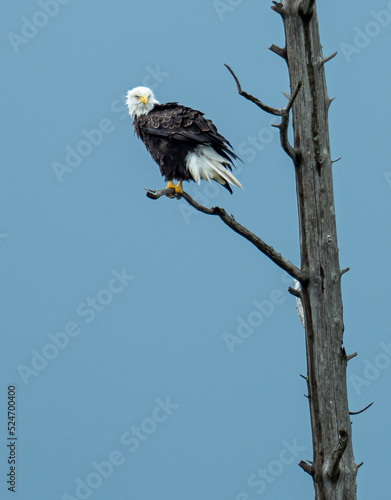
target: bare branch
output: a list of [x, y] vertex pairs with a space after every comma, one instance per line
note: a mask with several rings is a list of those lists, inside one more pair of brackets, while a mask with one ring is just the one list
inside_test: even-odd
[[[287, 106], [281, 109], [268, 106], [258, 99], [242, 90], [240, 82], [233, 70], [226, 64], [225, 65], [235, 80], [239, 94], [257, 105], [264, 111], [277, 116], [281, 116], [281, 123], [272, 125], [280, 129], [280, 139], [281, 145], [285, 152], [295, 161], [296, 159], [296, 152], [289, 142], [288, 137], [289, 113], [292, 106], [302, 85], [302, 81], [299, 81], [294, 91], [289, 99]], [[273, 44], [272, 47], [276, 47]]]
[[218, 215], [221, 220], [228, 226], [240, 235], [252, 243], [264, 254], [277, 265], [302, 283], [306, 283], [308, 279], [307, 273], [301, 270], [274, 250], [274, 248], [267, 244], [259, 237], [237, 222], [233, 216], [228, 215], [224, 208], [216, 207], [209, 208], [202, 205], [197, 202], [186, 193], [184, 192], [182, 196], [188, 203], [196, 209], [206, 214], [213, 215]]
[[290, 156], [292, 160], [296, 161], [296, 152], [289, 142], [288, 135], [289, 117], [289, 113], [292, 106], [295, 100], [302, 85], [302, 81], [299, 81], [295, 89], [290, 98], [286, 107], [282, 111], [282, 117], [281, 122], [279, 126], [280, 132], [280, 142], [282, 147], [286, 153]]
[[304, 460], [300, 461], [298, 465], [307, 473], [312, 476], [314, 475], [314, 471], [312, 465], [306, 461], [302, 461]]
[[373, 402], [371, 402], [371, 403], [361, 410], [356, 412], [350, 412], [349, 410], [349, 415], [357, 415], [364, 412], [365, 411], [373, 405]]
[[355, 352], [351, 354], [346, 357], [346, 361], [348, 362], [349, 361], [358, 355], [357, 352]]
[[350, 267], [348, 267], [342, 270], [341, 271], [341, 276], [350, 270]]
[[183, 198], [192, 206], [197, 210], [208, 215], [217, 215], [223, 222], [237, 233], [249, 241], [261, 251], [265, 255], [277, 265], [293, 277], [302, 283], [306, 283], [308, 279], [307, 273], [297, 267], [290, 261], [274, 250], [274, 248], [264, 242], [263, 240], [236, 221], [233, 215], [228, 215], [224, 209], [217, 206], [210, 208], [202, 205], [197, 202], [185, 192], [175, 195], [175, 190], [172, 188], [160, 190], [146, 190], [148, 198], [157, 199], [163, 196], [168, 196], [172, 197], [174, 194], [176, 198]]
[[357, 465], [357, 469], [358, 469], [365, 463], [363, 462], [362, 462]]
[[284, 10], [283, 8], [283, 4], [279, 2], [275, 1], [273, 1], [273, 3], [274, 5], [270, 8], [281, 15], [283, 15]]
[[151, 199], [158, 199], [163, 196], [167, 196], [171, 198], [180, 198], [180, 196], [175, 193], [175, 189], [173, 188], [165, 188], [165, 189], [153, 191], [155, 190], [145, 189], [147, 191], [146, 196], [150, 198]]
[[329, 108], [331, 104], [335, 99], [335, 97], [331, 98], [328, 98], [327, 103], [326, 101], [327, 108]]
[[301, 294], [300, 290], [298, 290], [292, 287], [289, 287], [288, 290], [289, 293], [299, 298], [301, 298]]
[[282, 48], [274, 44], [273, 44], [269, 47], [269, 51], [270, 50], [279, 56], [286, 60], [287, 58], [287, 54], [286, 47]]
[[264, 111], [270, 114], [276, 115], [277, 116], [281, 116], [282, 114], [282, 110], [277, 108], [274, 108], [264, 104], [264, 103], [255, 97], [242, 90], [241, 85], [236, 75], [232, 69], [226, 64], [224, 64], [229, 71], [233, 77], [237, 86], [238, 93], [255, 104], [259, 107]]
[[332, 160], [331, 164], [332, 163], [335, 163], [341, 160], [341, 157], [337, 158], [336, 160]]
[[284, 112], [288, 113], [290, 110], [295, 100], [300, 89], [302, 85], [302, 81], [299, 81], [292, 95], [288, 104], [284, 110]]
[[332, 59], [337, 55], [337, 51], [336, 51], [329, 56], [321, 60], [319, 64], [319, 68], [320, 68], [326, 63]]
[[342, 428], [339, 433], [340, 434], [338, 444], [332, 453], [330, 461], [328, 467], [328, 471], [327, 473], [329, 477], [333, 482], [337, 482], [340, 472], [339, 465], [343, 455], [347, 447], [349, 440], [349, 435], [347, 431]]

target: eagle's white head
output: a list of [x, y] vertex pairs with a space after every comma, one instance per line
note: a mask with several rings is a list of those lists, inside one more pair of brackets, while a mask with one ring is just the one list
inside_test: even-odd
[[129, 109], [129, 113], [131, 117], [143, 115], [149, 113], [153, 109], [154, 105], [159, 103], [155, 98], [152, 90], [146, 87], [140, 86], [127, 92], [127, 96], [126, 103]]

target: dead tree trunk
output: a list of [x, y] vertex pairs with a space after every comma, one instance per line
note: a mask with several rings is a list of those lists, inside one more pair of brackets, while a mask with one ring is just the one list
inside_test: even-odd
[[353, 454], [346, 382], [347, 356], [342, 345], [344, 328], [341, 288], [341, 272], [339, 262], [328, 123], [328, 111], [331, 101], [327, 93], [324, 64], [327, 60], [323, 58], [319, 34], [318, 22], [314, 0], [284, 0], [275, 4], [274, 10], [281, 14], [285, 29], [286, 47], [280, 50], [273, 45], [271, 49], [287, 60], [292, 93], [300, 80], [303, 86], [293, 105], [294, 148], [291, 155], [295, 166], [300, 233], [301, 259], [301, 269], [308, 273], [308, 281], [302, 284], [301, 297], [304, 308], [307, 357], [307, 379], [312, 431], [313, 451], [312, 465], [301, 461], [301, 466], [313, 476], [316, 500], [352, 500], [356, 498], [356, 483], [357, 467]]
[[[283, 0], [275, 3], [273, 9], [282, 16], [285, 30], [286, 44], [283, 49], [273, 44], [270, 49], [287, 61], [289, 72], [291, 92], [287, 106], [282, 109], [267, 106], [257, 98], [242, 90], [240, 83], [232, 69], [227, 67], [235, 79], [239, 93], [268, 113], [281, 117], [279, 127], [282, 148], [292, 159], [295, 169], [300, 231], [301, 267], [297, 267], [219, 207], [208, 208], [199, 204], [186, 193], [179, 195], [199, 211], [211, 215], [217, 215], [224, 223], [253, 244], [274, 262], [301, 283], [301, 291], [290, 288], [290, 292], [301, 299], [304, 309], [307, 361], [307, 379], [313, 444], [313, 460], [298, 464], [313, 477], [316, 500], [356, 500], [356, 479], [358, 467], [354, 461], [346, 381], [347, 360], [355, 355], [347, 356], [343, 346], [343, 309], [341, 289], [341, 276], [346, 270], [341, 271], [339, 261], [328, 123], [328, 111], [331, 101], [327, 93], [324, 64], [336, 54], [323, 59], [315, 4], [315, 0]], [[175, 195], [173, 188], [155, 192], [148, 191], [147, 196], [156, 199], [163, 195]], [[294, 145], [290, 144], [288, 138], [289, 113], [292, 109], [293, 117]]]

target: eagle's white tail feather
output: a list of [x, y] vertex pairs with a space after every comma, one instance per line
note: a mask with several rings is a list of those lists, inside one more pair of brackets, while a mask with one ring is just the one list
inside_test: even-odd
[[235, 178], [224, 166], [217, 162], [211, 160], [207, 157], [204, 157], [204, 161], [212, 168], [215, 173], [215, 175], [211, 177], [215, 179], [219, 182], [225, 184], [222, 182], [220, 182], [221, 178], [227, 182], [231, 184], [235, 184], [241, 187], [241, 186]]
[[243, 187], [240, 183], [224, 165], [227, 161], [212, 148], [208, 146], [199, 145], [194, 152], [189, 153], [186, 159], [187, 163], [187, 167], [195, 181], [199, 184], [201, 179], [211, 181], [211, 179], [215, 180], [221, 184], [225, 184], [227, 182], [230, 184], [234, 184], [241, 188]]

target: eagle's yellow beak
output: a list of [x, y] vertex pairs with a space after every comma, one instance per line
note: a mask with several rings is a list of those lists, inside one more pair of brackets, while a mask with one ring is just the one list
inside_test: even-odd
[[140, 100], [140, 102], [145, 104], [146, 106], [148, 103], [148, 98], [146, 94], [143, 94]]

